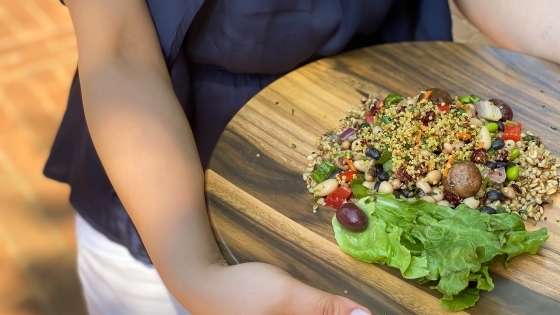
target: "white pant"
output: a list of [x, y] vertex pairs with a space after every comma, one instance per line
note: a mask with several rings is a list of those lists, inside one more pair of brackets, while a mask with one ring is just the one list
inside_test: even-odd
[[76, 228], [78, 248], [78, 272], [82, 285], [87, 308], [90, 315], [149, 315], [153, 314], [162, 315], [191, 315], [172, 296], [166, 288], [154, 267], [146, 265], [134, 259], [125, 247], [110, 240], [87, 223], [81, 216], [77, 215], [76, 220]]

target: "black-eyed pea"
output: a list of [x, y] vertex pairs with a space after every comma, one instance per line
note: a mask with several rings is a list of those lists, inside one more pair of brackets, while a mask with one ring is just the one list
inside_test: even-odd
[[335, 191], [338, 187], [338, 181], [335, 179], [328, 179], [323, 182], [319, 184], [315, 187], [313, 192], [315, 196], [326, 196], [330, 194]]
[[334, 161], [336, 166], [343, 171], [345, 171], [349, 170], [349, 166], [346, 164], [342, 158], [336, 158]]

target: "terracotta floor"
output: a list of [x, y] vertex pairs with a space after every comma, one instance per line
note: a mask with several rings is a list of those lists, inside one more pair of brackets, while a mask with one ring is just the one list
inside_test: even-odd
[[[67, 9], [56, 0], [0, 0], [0, 315], [46, 314], [51, 315], [79, 315], [85, 313], [75, 269], [76, 246], [73, 231], [73, 212], [67, 200], [69, 190], [66, 186], [47, 179], [42, 174], [42, 168], [63, 112], [70, 82], [77, 60], [76, 45]], [[455, 16], [455, 33], [459, 42], [488, 43], [486, 39], [459, 17]]]

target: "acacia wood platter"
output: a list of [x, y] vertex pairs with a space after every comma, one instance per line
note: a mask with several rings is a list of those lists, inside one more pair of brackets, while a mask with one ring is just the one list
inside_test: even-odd
[[[307, 166], [307, 156], [314, 150], [317, 136], [336, 128], [348, 109], [359, 108], [361, 99], [368, 94], [381, 99], [392, 91], [409, 97], [431, 87], [443, 88], [453, 95], [475, 94], [484, 99], [499, 98], [512, 106], [515, 120], [523, 123], [523, 130], [529, 130], [541, 137], [542, 141], [556, 156], [560, 155], [560, 65], [497, 48], [438, 42], [419, 42], [373, 46], [316, 61], [287, 74], [264, 89], [247, 103], [226, 127], [213, 153], [206, 175], [206, 195], [210, 219], [216, 239], [229, 264], [256, 261], [270, 263], [285, 270], [298, 279], [317, 288], [336, 294], [346, 296], [370, 308], [376, 314], [448, 314], [439, 304], [440, 293], [416, 282], [403, 279], [398, 270], [384, 266], [362, 263], [343, 253], [336, 244], [331, 223], [333, 208], [321, 207], [314, 214], [312, 197], [301, 176]], [[459, 314], [560, 314], [560, 201], [555, 196], [553, 205], [547, 205], [541, 221], [526, 221], [527, 230], [548, 227], [550, 238], [536, 255], [523, 255], [512, 260], [511, 267], [505, 269], [501, 263], [493, 264], [490, 271], [496, 287], [490, 292], [483, 291], [477, 305]]]

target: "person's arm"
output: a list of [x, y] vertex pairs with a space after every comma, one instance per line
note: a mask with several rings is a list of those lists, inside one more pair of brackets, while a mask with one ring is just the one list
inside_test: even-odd
[[499, 46], [508, 49], [560, 63], [560, 24], [557, 16], [560, 11], [560, 0], [536, 0], [532, 1], [522, 0], [454, 0], [459, 9], [470, 22]]
[[360, 306], [345, 298], [325, 293], [298, 282], [281, 270], [270, 265], [255, 263], [226, 266], [213, 237], [207, 215], [203, 192], [203, 173], [189, 124], [174, 93], [148, 7], [144, 0], [65, 0], [73, 21], [78, 44], [80, 77], [86, 120], [96, 149], [110, 180], [137, 228], [155, 266], [169, 290], [192, 314], [292, 314], [347, 315]]

